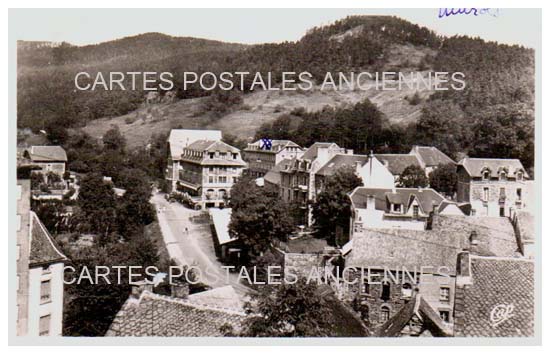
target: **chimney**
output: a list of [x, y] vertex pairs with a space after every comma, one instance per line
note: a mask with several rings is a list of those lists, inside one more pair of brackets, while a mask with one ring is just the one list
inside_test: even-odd
[[139, 299], [142, 293], [145, 291], [153, 292], [153, 284], [146, 280], [141, 280], [143, 281], [133, 282], [131, 285], [131, 297], [137, 299]]
[[361, 170], [362, 165], [361, 161], [355, 161], [355, 170], [357, 174], [359, 174]]
[[189, 285], [188, 283], [180, 282], [175, 282], [171, 284], [171, 296], [175, 298], [184, 299], [188, 298], [189, 292]]
[[456, 272], [456, 286], [472, 285], [471, 273], [471, 269], [470, 254], [467, 250], [459, 253], [457, 257]]

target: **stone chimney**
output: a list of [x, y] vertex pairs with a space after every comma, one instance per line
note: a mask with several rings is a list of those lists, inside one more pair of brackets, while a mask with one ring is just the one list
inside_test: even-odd
[[457, 257], [456, 272], [456, 286], [472, 285], [471, 272], [471, 267], [470, 254], [467, 250], [459, 253]]
[[153, 292], [153, 284], [146, 280], [141, 280], [143, 281], [133, 282], [131, 285], [131, 297], [136, 299], [140, 298], [141, 294], [145, 291]]
[[184, 299], [186, 299], [189, 295], [189, 285], [188, 283], [180, 282], [175, 282], [171, 284], [171, 296], [175, 298]]

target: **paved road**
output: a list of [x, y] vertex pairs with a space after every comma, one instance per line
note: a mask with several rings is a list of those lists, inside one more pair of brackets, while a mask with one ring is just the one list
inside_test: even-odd
[[239, 283], [237, 274], [229, 272], [222, 268], [222, 264], [217, 259], [211, 234], [210, 227], [207, 223], [203, 224], [194, 223], [190, 221], [190, 217], [199, 215], [202, 212], [186, 208], [178, 202], [171, 203], [166, 200], [163, 193], [154, 193], [151, 201], [156, 207], [159, 224], [170, 256], [179, 264], [191, 266], [200, 269], [201, 277], [202, 282], [214, 288], [228, 285], [232, 285], [238, 293], [243, 294], [250, 290], [245, 286]]

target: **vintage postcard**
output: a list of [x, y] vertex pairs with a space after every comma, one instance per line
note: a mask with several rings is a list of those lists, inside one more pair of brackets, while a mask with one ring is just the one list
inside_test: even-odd
[[10, 9], [10, 95], [10, 209], [10, 329], [12, 344], [108, 343], [112, 344], [243, 343], [268, 344], [301, 340], [340, 344], [368, 345], [374, 340], [411, 344], [540, 344], [540, 172], [539, 159], [541, 9], [437, 8], [419, 9]]

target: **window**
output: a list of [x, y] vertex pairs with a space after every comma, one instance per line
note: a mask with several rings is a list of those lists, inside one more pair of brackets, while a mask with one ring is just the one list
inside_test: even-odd
[[401, 204], [393, 204], [393, 211], [399, 213], [401, 212]]
[[506, 193], [505, 188], [501, 187], [500, 189], [499, 198], [501, 199], [505, 199], [506, 197]]
[[390, 285], [389, 281], [384, 281], [382, 284], [382, 289], [381, 298], [383, 301], [387, 301], [390, 299], [391, 291]]
[[501, 181], [505, 181], [507, 179], [507, 175], [505, 171], [502, 171], [501, 173], [500, 171], [499, 178]]
[[41, 282], [40, 295], [40, 300], [41, 304], [50, 302], [51, 300], [51, 282], [50, 280], [46, 280]]
[[517, 178], [515, 178], [519, 181], [523, 180], [523, 174], [522, 172], [518, 172], [517, 174]]
[[488, 201], [489, 197], [489, 189], [488, 187], [484, 187], [483, 190], [483, 199], [484, 201]]
[[381, 307], [380, 318], [380, 322], [383, 323], [384, 323], [389, 320], [390, 316], [390, 310], [387, 306], [383, 306]]
[[440, 298], [439, 298], [441, 302], [449, 302], [450, 298], [450, 288], [446, 287], [440, 287]]
[[50, 331], [50, 329], [51, 315], [47, 314], [49, 315], [42, 316], [40, 317], [39, 322], [39, 335], [41, 336], [45, 336], [49, 335]]
[[414, 218], [418, 218], [419, 214], [419, 209], [418, 205], [414, 205], [413, 208], [413, 216]]
[[209, 154], [209, 158], [212, 159], [214, 159], [215, 153], [214, 152], [210, 152]]
[[402, 296], [405, 297], [411, 297], [412, 295], [412, 288], [411, 284], [408, 283], [404, 283], [402, 287]]
[[490, 178], [490, 172], [488, 171], [484, 171], [482, 175], [483, 180], [489, 180]]
[[227, 183], [227, 177], [225, 176], [220, 176], [219, 179], [219, 183]]
[[214, 176], [213, 176], [209, 176], [208, 178], [208, 182], [211, 183], [216, 183], [214, 182], [215, 178]]
[[365, 294], [369, 294], [369, 289], [370, 291], [368, 280], [366, 279], [364, 279], [362, 283], [362, 293]]
[[521, 201], [522, 199], [522, 190], [521, 188], [517, 188], [516, 192], [517, 200]]
[[237, 159], [238, 155], [237, 153], [233, 153], [232, 156], [234, 160]]
[[449, 315], [449, 311], [445, 310], [440, 310], [442, 311], [439, 311], [440, 318], [445, 322], [449, 322], [450, 317]]

